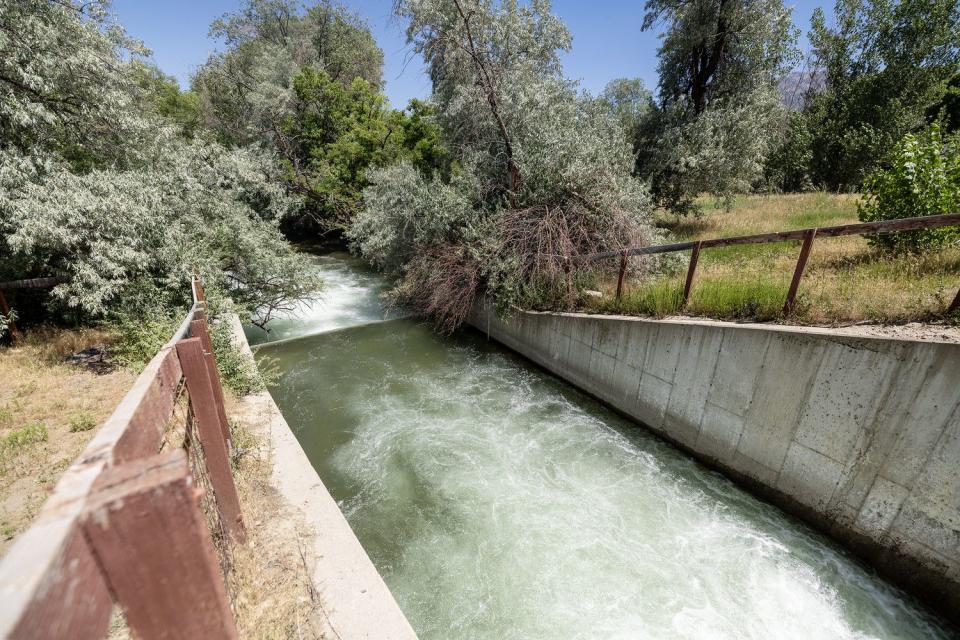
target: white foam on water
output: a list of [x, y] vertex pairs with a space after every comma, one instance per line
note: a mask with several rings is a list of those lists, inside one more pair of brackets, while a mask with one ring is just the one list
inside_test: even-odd
[[313, 299], [296, 305], [292, 311], [277, 313], [268, 324], [269, 332], [252, 325], [245, 326], [248, 341], [253, 345], [292, 339], [390, 319], [400, 316], [387, 310], [380, 296], [387, 288], [382, 278], [367, 269], [363, 269], [360, 263], [346, 254], [335, 256], [324, 256], [314, 258], [324, 283], [322, 291]]
[[610, 427], [615, 417], [568, 400], [542, 373], [521, 368], [503, 355], [482, 355], [465, 348], [461, 362], [407, 375], [397, 382], [417, 394], [396, 394], [374, 383], [345, 398], [360, 415], [353, 439], [333, 452], [335, 466], [355, 483], [359, 494], [342, 505], [355, 529], [377, 528], [387, 540], [374, 558], [421, 638], [557, 639], [564, 638], [814, 639], [929, 638], [945, 633], [899, 594], [809, 531], [650, 437]]
[[[285, 358], [286, 371], [275, 396], [298, 436], [346, 497], [340, 505], [422, 640], [810, 639], [851, 640], [947, 637], [950, 633], [909, 599], [855, 562], [832, 543], [546, 374], [501, 351], [459, 339], [438, 343], [425, 329], [403, 322], [270, 347]], [[383, 312], [365, 305], [375, 294], [371, 279], [334, 262], [328, 266], [326, 298], [288, 333], [302, 335], [367, 321]], [[308, 440], [326, 429], [338, 434], [334, 440]], [[331, 398], [326, 405], [315, 404], [319, 395]]]

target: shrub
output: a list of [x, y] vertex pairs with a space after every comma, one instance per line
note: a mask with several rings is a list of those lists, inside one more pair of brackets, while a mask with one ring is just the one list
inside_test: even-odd
[[[936, 123], [918, 135], [908, 134], [895, 146], [885, 167], [874, 172], [866, 181], [863, 202], [858, 206], [860, 220], [868, 222], [960, 212], [960, 138], [956, 136], [944, 136]], [[939, 249], [960, 243], [960, 230], [954, 227], [940, 229], [922, 230], [875, 236], [870, 242], [887, 250], [907, 250], [915, 252]]]
[[16, 455], [19, 452], [24, 448], [33, 444], [47, 441], [48, 437], [48, 433], [46, 424], [42, 422], [35, 422], [10, 432], [4, 436], [0, 442], [0, 460]]
[[84, 432], [91, 430], [97, 426], [96, 420], [88, 412], [81, 412], [71, 416], [68, 422], [68, 428], [71, 433]]

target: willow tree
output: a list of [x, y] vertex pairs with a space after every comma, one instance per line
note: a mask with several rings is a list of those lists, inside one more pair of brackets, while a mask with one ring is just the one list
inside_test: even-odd
[[351, 232], [357, 246], [379, 264], [400, 264], [404, 279], [397, 292], [424, 313], [435, 315], [447, 330], [460, 323], [481, 291], [492, 294], [503, 309], [513, 305], [571, 305], [576, 299], [577, 255], [644, 242], [649, 237], [647, 196], [641, 185], [631, 178], [632, 158], [630, 145], [618, 120], [563, 77], [559, 57], [571, 45], [569, 30], [551, 13], [549, 2], [493, 2], [489, 0], [403, 0], [396, 5], [397, 13], [408, 21], [407, 38], [428, 63], [438, 121], [456, 169], [449, 182], [433, 177], [433, 182], [407, 169], [389, 169], [373, 174], [373, 185], [365, 194], [366, 208]]
[[779, 0], [647, 0], [644, 30], [663, 25], [662, 43], [659, 52], [659, 96], [663, 131], [649, 164], [656, 168], [649, 177], [661, 201], [680, 213], [695, 210], [693, 199], [702, 191], [726, 196], [747, 189], [762, 175], [764, 161], [784, 117], [777, 87], [795, 62], [797, 30], [793, 26], [789, 9]]
[[155, 94], [144, 88], [155, 84], [138, 59], [146, 50], [111, 20], [106, 1], [28, 0], [0, 4], [0, 192], [0, 280], [53, 276], [60, 280], [41, 310], [27, 300], [15, 301], [24, 320], [65, 316], [90, 322], [121, 313], [144, 315], [166, 313], [189, 302], [189, 277], [194, 269], [202, 270], [211, 293], [228, 296], [250, 307], [292, 305], [316, 283], [310, 263], [291, 250], [278, 231], [277, 221], [292, 203], [277, 181], [279, 169], [274, 157], [260, 150], [230, 150], [196, 133], [193, 140], [185, 139], [181, 123], [164, 119]]

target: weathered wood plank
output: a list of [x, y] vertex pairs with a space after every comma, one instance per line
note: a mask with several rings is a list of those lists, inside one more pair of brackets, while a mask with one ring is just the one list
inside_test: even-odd
[[192, 483], [185, 454], [181, 449], [113, 467], [100, 476], [89, 499], [82, 521], [83, 530], [134, 635], [141, 638], [237, 638], [237, 632], [210, 533], [198, 503], [199, 493]]
[[788, 293], [783, 310], [783, 314], [787, 316], [792, 312], [799, 287], [803, 274], [811, 252], [813, 243], [817, 233], [817, 229], [811, 229], [806, 232]]
[[233, 541], [242, 543], [245, 539], [245, 531], [237, 493], [230, 466], [228, 451], [222, 436], [216, 404], [216, 400], [204, 356], [200, 338], [191, 338], [177, 342], [177, 351], [183, 371], [193, 410], [207, 470], [214, 492], [217, 506], [224, 526]]
[[682, 306], [686, 307], [690, 296], [694, 279], [695, 273], [698, 263], [701, 245], [701, 242], [696, 242], [693, 247], [688, 268], [684, 289]]
[[619, 303], [622, 297], [625, 276], [627, 268], [627, 262], [628, 258], [626, 252], [623, 252], [621, 256], [620, 268], [619, 269], [616, 295], [616, 299]]
[[[81, 587], [69, 577], [86, 575], [81, 569], [87, 565], [81, 549], [76, 548], [77, 520], [82, 512], [92, 485], [103, 469], [120, 460], [134, 458], [148, 452], [151, 443], [159, 443], [151, 426], [162, 420], [167, 410], [165, 395], [169, 393], [171, 403], [174, 387], [173, 380], [180, 377], [179, 364], [172, 344], [185, 335], [193, 318], [192, 310], [167, 345], [148, 364], [107, 421], [97, 432], [78, 459], [66, 470], [32, 526], [19, 536], [0, 562], [0, 638], [14, 637], [14, 631], [39, 620], [34, 612], [46, 610], [47, 597], [60, 598], [60, 608], [65, 601], [59, 594], [59, 584], [70, 585], [76, 595], [87, 590], [96, 601], [101, 590], [92, 577]], [[103, 612], [93, 607], [90, 612], [61, 610], [60, 617], [79, 630], [93, 628]], [[146, 434], [129, 433], [140, 428], [146, 429]], [[157, 377], [165, 381], [162, 385], [157, 382]], [[80, 572], [71, 574], [71, 567]]]
[[[960, 225], [960, 213], [932, 216], [925, 216], [877, 222], [842, 225], [817, 229], [817, 235], [824, 237], [836, 237], [852, 235], [873, 235], [885, 233], [937, 228]], [[777, 242], [796, 240], [803, 240], [811, 229], [799, 230], [711, 239], [700, 241], [701, 248], [705, 248]], [[628, 255], [648, 255], [688, 250], [693, 248], [696, 242], [691, 241], [657, 246], [635, 248], [628, 250]], [[621, 255], [619, 251], [608, 251], [584, 256], [578, 259], [584, 261], [595, 261], [612, 258]]]
[[[41, 573], [35, 594], [20, 611], [11, 629], [1, 637], [21, 640], [47, 640], [52, 638], [101, 639], [106, 635], [113, 609], [112, 598], [98, 565], [79, 527], [74, 522], [53, 522], [47, 527], [62, 543], [56, 554], [46, 566], [37, 568]], [[64, 533], [57, 530], [66, 525], [68, 530]]]
[[60, 277], [42, 277], [10, 281], [0, 283], [0, 289], [8, 290], [27, 289], [41, 289], [53, 287], [61, 283], [66, 282], [66, 278]]
[[204, 358], [213, 388], [220, 425], [223, 436], [228, 452], [232, 450], [231, 436], [225, 409], [225, 403], [221, 380], [213, 352], [213, 348], [206, 319], [202, 318], [191, 322], [191, 336], [200, 338], [204, 353]]

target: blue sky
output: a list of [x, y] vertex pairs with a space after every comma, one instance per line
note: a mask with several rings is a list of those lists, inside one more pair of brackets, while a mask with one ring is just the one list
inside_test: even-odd
[[[573, 34], [573, 50], [563, 58], [566, 76], [580, 80], [583, 87], [596, 94], [612, 79], [622, 77], [641, 77], [650, 89], [656, 88], [656, 54], [658, 40], [656, 32], [642, 32], [643, 0], [554, 0], [554, 12], [562, 18]], [[191, 74], [218, 45], [207, 36], [210, 23], [225, 12], [234, 11], [242, 0], [114, 0], [114, 12], [130, 34], [144, 41], [154, 52], [154, 59], [164, 71], [177, 77], [182, 86], [187, 86]], [[402, 24], [391, 16], [392, 0], [344, 0], [344, 4], [367, 19], [385, 56], [385, 90], [393, 106], [402, 107], [413, 97], [427, 97], [431, 89], [420, 60], [414, 56], [405, 42]], [[813, 9], [822, 3], [809, 0], [793, 2], [795, 23], [806, 33]], [[806, 36], [800, 41], [806, 46]]]

